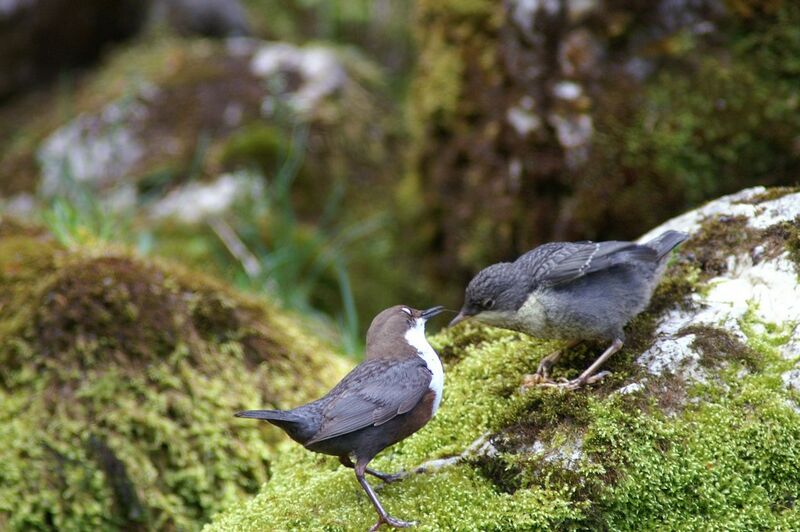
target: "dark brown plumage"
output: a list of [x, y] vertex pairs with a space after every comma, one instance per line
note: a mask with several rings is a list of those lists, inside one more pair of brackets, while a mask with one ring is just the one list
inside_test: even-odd
[[441, 312], [442, 306], [421, 311], [404, 306], [396, 306], [385, 310], [375, 317], [368, 331], [365, 361], [358, 365], [322, 398], [291, 410], [259, 410], [240, 412], [235, 416], [266, 420], [284, 430], [293, 439], [312, 451], [337, 456], [344, 466], [354, 468], [358, 481], [367, 494], [379, 515], [378, 521], [370, 530], [375, 530], [383, 524], [398, 527], [406, 527], [414, 524], [391, 517], [385, 510], [364, 476], [366, 472], [389, 483], [401, 477], [368, 469], [367, 465], [380, 451], [416, 432], [428, 422], [438, 407], [442, 395], [443, 373], [441, 362], [424, 337], [424, 324], [430, 318]]

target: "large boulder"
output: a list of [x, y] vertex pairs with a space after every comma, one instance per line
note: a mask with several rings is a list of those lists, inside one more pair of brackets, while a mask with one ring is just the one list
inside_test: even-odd
[[461, 285], [484, 264], [513, 257], [542, 242], [556, 240], [630, 238], [706, 200], [756, 184], [794, 184], [798, 170], [798, 73], [794, 59], [800, 50], [800, 8], [796, 3], [707, 0], [685, 1], [666, 0], [635, 2], [584, 0], [442, 2], [419, 0], [416, 25], [420, 54], [409, 105], [413, 135], [412, 164], [404, 188], [417, 241], [432, 273]]
[[381, 166], [398, 154], [392, 140], [397, 128], [388, 109], [391, 105], [378, 69], [354, 52], [321, 45], [298, 46], [240, 38], [218, 41], [165, 39], [147, 40], [113, 53], [103, 66], [67, 91], [71, 105], [67, 120], [58, 93], [36, 94], [0, 112], [0, 128], [8, 128], [7, 140], [0, 142], [1, 197], [38, 191], [46, 198], [71, 193], [77, 184], [122, 206], [160, 196], [185, 181], [215, 178], [224, 171], [253, 168], [271, 178], [282, 172], [295, 174], [298, 207], [319, 215], [319, 205], [341, 187], [357, 197], [366, 185], [388, 182], [392, 176]]
[[[798, 389], [800, 325], [800, 190], [756, 188], [717, 200], [651, 231], [650, 236], [671, 227], [691, 232], [690, 238], [676, 252], [648, 310], [627, 326], [627, 345], [606, 364], [612, 374], [599, 384], [574, 392], [543, 388], [519, 392], [522, 376], [535, 369], [539, 360], [562, 344], [469, 323], [437, 334], [431, 339], [446, 364], [445, 392], [440, 412], [422, 431], [382, 454], [373, 465], [382, 470], [410, 469], [427, 462], [428, 471], [380, 489], [381, 500], [391, 514], [420, 521], [419, 529], [533, 530], [553, 528], [607, 530], [678, 529], [788, 530], [800, 527], [800, 460], [800, 393]], [[375, 520], [374, 512], [350, 471], [340, 467], [336, 460], [312, 454], [289, 442], [275, 464], [273, 478], [254, 499], [220, 514], [206, 530], [295, 529], [364, 530]], [[571, 350], [558, 367], [556, 377], [575, 377], [604, 346], [590, 345]]]
[[243, 423], [232, 416], [237, 410], [265, 406], [287, 407], [318, 397], [343, 375], [347, 364], [299, 318], [262, 301], [234, 292], [214, 280], [169, 263], [140, 259], [123, 250], [97, 246], [66, 249], [44, 230], [5, 220], [0, 225], [0, 530], [196, 530], [216, 512], [253, 493], [270, 478], [278, 435], [255, 423]]

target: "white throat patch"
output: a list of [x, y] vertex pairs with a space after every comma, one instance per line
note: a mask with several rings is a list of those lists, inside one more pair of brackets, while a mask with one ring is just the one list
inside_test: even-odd
[[444, 373], [442, 364], [438, 356], [425, 337], [425, 319], [417, 318], [415, 321], [415, 326], [408, 330], [405, 336], [406, 341], [417, 350], [419, 356], [425, 361], [426, 365], [433, 375], [429, 386], [435, 395], [431, 416], [437, 411], [442, 397], [444, 378]]

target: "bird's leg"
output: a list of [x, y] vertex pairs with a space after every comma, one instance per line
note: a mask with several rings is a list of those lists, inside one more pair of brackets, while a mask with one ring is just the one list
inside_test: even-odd
[[[379, 471], [369, 468], [365, 468], [365, 473], [373, 476], [381, 480], [386, 483], [391, 483], [405, 478], [409, 475], [406, 471], [402, 471], [392, 474]], [[344, 455], [339, 457], [340, 463], [347, 468], [355, 469], [355, 466], [349, 456]]]
[[393, 527], [400, 528], [407, 528], [415, 525], [415, 522], [409, 522], [400, 520], [391, 516], [386, 512], [378, 499], [376, 494], [370, 484], [365, 480], [365, 475], [369, 459], [358, 458], [354, 470], [359, 483], [365, 491], [368, 497], [375, 508], [379, 517], [377, 522], [370, 528], [370, 532], [377, 531], [383, 523]]
[[612, 355], [620, 350], [623, 345], [623, 340], [617, 337], [608, 348], [577, 378], [566, 383], [554, 385], [571, 390], [574, 390], [587, 384], [591, 384], [597, 382], [609, 374], [607, 371], [596, 373], [600, 366]]
[[623, 346], [623, 340], [617, 337], [601, 356], [590, 365], [576, 380], [583, 384], [594, 375], [602, 364], [612, 355], [620, 350]]
[[574, 340], [569, 342], [563, 347], [550, 353], [541, 360], [535, 374], [528, 374], [523, 377], [523, 381], [522, 388], [524, 389], [546, 383], [554, 383], [549, 378], [549, 371], [558, 361], [564, 353], [579, 344], [582, 340]]

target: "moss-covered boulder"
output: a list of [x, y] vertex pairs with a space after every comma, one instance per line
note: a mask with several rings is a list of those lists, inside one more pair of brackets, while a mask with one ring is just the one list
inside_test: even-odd
[[272, 405], [286, 407], [315, 398], [341, 378], [347, 365], [299, 319], [264, 302], [235, 293], [211, 279], [170, 264], [142, 260], [124, 251], [99, 247], [64, 249], [45, 231], [6, 220], [0, 223], [0, 530], [196, 530], [216, 512], [253, 493], [271, 477], [277, 435], [256, 424], [242, 423], [231, 416], [238, 409]]
[[[446, 364], [445, 393], [440, 411], [425, 429], [380, 455], [374, 465], [382, 470], [409, 469], [426, 463], [429, 471], [381, 488], [382, 502], [393, 515], [418, 520], [420, 530], [634, 530], [653, 529], [788, 530], [800, 527], [800, 394], [798, 390], [800, 326], [799, 248], [800, 242], [800, 190], [756, 188], [711, 203], [652, 231], [676, 228], [689, 231], [692, 237], [678, 250], [648, 310], [628, 326], [626, 347], [607, 363], [613, 374], [597, 385], [571, 393], [543, 387], [520, 394], [519, 383], [543, 356], [562, 345], [470, 323], [438, 334], [431, 339]], [[309, 453], [289, 442], [274, 465], [273, 478], [252, 501], [235, 506], [216, 518], [206, 530], [366, 530], [374, 521], [374, 512], [351, 474], [334, 459]], [[558, 367], [556, 376], [575, 377], [604, 346], [589, 345], [572, 350]], [[677, 363], [664, 344], [676, 337], [696, 365]]]
[[553, 240], [635, 238], [643, 231], [704, 201], [757, 184], [795, 184], [799, 170], [796, 139], [800, 133], [797, 56], [800, 49], [800, 6], [792, 1], [701, 0], [676, 4], [671, 0], [640, 2], [597, 1], [453, 1], [421, 0], [417, 2], [416, 32], [420, 53], [409, 104], [413, 137], [412, 166], [402, 191], [420, 246], [432, 273], [461, 285], [484, 264], [513, 257], [540, 243]]
[[383, 165], [396, 154], [393, 139], [397, 132], [387, 91], [379, 68], [352, 50], [323, 45], [298, 46], [240, 38], [219, 41], [149, 37], [115, 52], [94, 72], [46, 94], [34, 94], [0, 110], [0, 175], [6, 176], [0, 184], [0, 197], [38, 190], [46, 197], [70, 192], [76, 182], [122, 205], [152, 199], [187, 181], [216, 177], [224, 171], [253, 167], [270, 178], [282, 171], [296, 173], [299, 206], [317, 214], [326, 197], [339, 186], [356, 195], [365, 185], [390, 179]]

